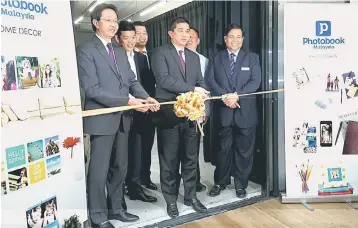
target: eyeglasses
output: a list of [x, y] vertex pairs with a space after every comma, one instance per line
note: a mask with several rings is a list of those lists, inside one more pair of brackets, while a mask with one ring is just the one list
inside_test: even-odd
[[118, 25], [119, 21], [114, 19], [108, 19], [104, 18], [106, 19], [99, 19], [105, 21], [107, 23], [112, 23]]

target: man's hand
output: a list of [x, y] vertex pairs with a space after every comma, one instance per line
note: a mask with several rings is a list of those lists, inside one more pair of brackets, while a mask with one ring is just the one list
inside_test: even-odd
[[152, 104], [157, 104], [149, 107], [149, 108], [152, 112], [156, 112], [160, 109], [160, 105], [158, 101], [151, 97], [149, 97], [146, 99], [147, 103]]
[[226, 105], [230, 108], [238, 108], [236, 107], [240, 108], [240, 106], [238, 102], [239, 102], [239, 96], [235, 93], [231, 93], [229, 94], [225, 94], [224, 97], [223, 101], [225, 105]]
[[[149, 103], [146, 100], [134, 98], [130, 98], [128, 102], [128, 105], [131, 106], [146, 104]], [[136, 111], [143, 112], [143, 113], [148, 111], [149, 109], [149, 105], [148, 107], [144, 107], [135, 109]]]
[[207, 98], [209, 93], [210, 93], [210, 92], [201, 87], [195, 87], [194, 92], [198, 92], [201, 93], [204, 98]]

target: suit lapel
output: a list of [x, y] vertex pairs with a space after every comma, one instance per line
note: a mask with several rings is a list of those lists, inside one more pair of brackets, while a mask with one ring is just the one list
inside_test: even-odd
[[141, 81], [141, 77], [139, 69], [139, 53], [135, 52], [134, 53], [134, 58], [135, 64], [137, 75], [137, 79], [140, 83]]
[[226, 50], [221, 52], [221, 58], [224, 68], [226, 75], [228, 80], [232, 83], [232, 78], [230, 72], [231, 74], [230, 69], [230, 62], [228, 53]]
[[[96, 47], [99, 52], [104, 58], [118, 78], [120, 77], [119, 73], [116, 68], [116, 67], [103, 44], [99, 38], [95, 35], [93, 37], [93, 42], [95, 43]], [[115, 48], [113, 45], [114, 51], [116, 53]], [[118, 60], [117, 55], [116, 55], [116, 59]]]
[[173, 45], [170, 45], [170, 50], [175, 60], [175, 61], [177, 64], [184, 79], [185, 81], [185, 73], [181, 65], [180, 58], [179, 59], [179, 54]]

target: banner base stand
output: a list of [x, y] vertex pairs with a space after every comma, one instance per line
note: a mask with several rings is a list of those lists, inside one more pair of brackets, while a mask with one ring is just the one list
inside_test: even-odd
[[355, 206], [352, 202], [351, 200], [348, 200], [346, 201], [353, 209], [358, 210], [358, 206]]
[[311, 211], [314, 211], [314, 209], [309, 205], [305, 199], [301, 199], [301, 204], [307, 209]]
[[282, 192], [281, 194], [280, 192], [280, 199], [281, 203], [285, 204], [294, 203], [299, 203], [304, 204], [305, 208], [308, 203], [347, 203], [352, 207], [356, 209], [358, 208], [357, 206], [353, 205], [353, 203], [357, 202], [358, 204], [358, 195], [342, 195], [322, 196], [324, 197], [316, 196], [308, 196], [304, 197], [300, 196], [292, 197], [287, 196], [286, 193]]

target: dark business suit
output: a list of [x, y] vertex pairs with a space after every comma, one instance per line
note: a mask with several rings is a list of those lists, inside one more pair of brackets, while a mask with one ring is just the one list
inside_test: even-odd
[[[256, 126], [258, 123], [258, 116], [255, 96], [246, 96], [239, 99], [240, 108], [231, 109], [223, 103], [219, 106], [219, 112], [220, 128], [219, 132], [220, 146], [220, 151], [218, 151], [216, 161], [216, 168], [214, 178], [216, 185], [225, 185], [230, 182], [230, 175], [234, 176], [236, 189], [246, 189], [248, 185], [248, 178], [252, 168]], [[258, 55], [240, 50], [237, 56], [232, 77], [231, 75], [229, 55], [228, 51], [224, 50], [215, 55], [210, 62], [205, 77], [207, 83], [213, 96], [218, 96], [230, 93], [244, 94], [257, 91], [261, 83], [261, 72]]]
[[[179, 118], [175, 115], [172, 105], [163, 105], [153, 118], [153, 122], [157, 125], [158, 143], [158, 149], [160, 165], [160, 171], [161, 189], [167, 204], [171, 204], [177, 201], [179, 187], [177, 183], [180, 161], [182, 170], [181, 173], [184, 181], [185, 195], [186, 200], [196, 199], [197, 159], [198, 161], [197, 146], [197, 132], [195, 123], [184, 118]], [[194, 91], [195, 86], [206, 88], [200, 68], [200, 63], [198, 55], [191, 51], [185, 48], [184, 52], [185, 58], [185, 70], [181, 64], [179, 54], [175, 47], [171, 43], [156, 49], [152, 57], [152, 68], [156, 81], [156, 97], [158, 101], [174, 101], [179, 94]], [[183, 143], [183, 150], [179, 152], [179, 142]]]
[[[151, 152], [154, 140], [155, 129], [151, 119], [150, 113], [145, 113], [134, 111], [133, 114], [133, 123], [132, 127], [130, 131], [129, 140], [129, 165], [127, 177], [127, 183], [129, 188], [133, 187], [134, 188], [141, 185], [141, 175], [142, 171], [141, 169], [143, 160], [151, 159]], [[134, 60], [136, 68], [137, 78], [138, 80], [151, 97], [154, 97], [155, 93], [155, 79], [153, 74], [149, 68], [146, 56], [138, 52], [134, 52]], [[149, 178], [149, 173], [147, 174]]]
[[[123, 184], [127, 172], [128, 150], [128, 134], [131, 123], [131, 116], [121, 112], [87, 117], [83, 119], [84, 134], [90, 134], [91, 148], [91, 157], [89, 165], [87, 181], [88, 199], [88, 205], [91, 219], [93, 223], [98, 224], [107, 220], [107, 214], [115, 214], [123, 212], [122, 204], [123, 194]], [[84, 110], [88, 110], [128, 105], [129, 96], [129, 92], [136, 97], [142, 98], [146, 98], [149, 96], [136, 79], [131, 69], [125, 52], [120, 48], [113, 44], [116, 61], [116, 65], [112, 60], [107, 51], [105, 46], [95, 34], [91, 40], [77, 47], [77, 57], [78, 71], [80, 84], [85, 93], [85, 99]], [[108, 195], [106, 202], [105, 189], [106, 182]], [[116, 148], [111, 155], [112, 147]], [[111, 168], [111, 173], [109, 176], [109, 168]]]

